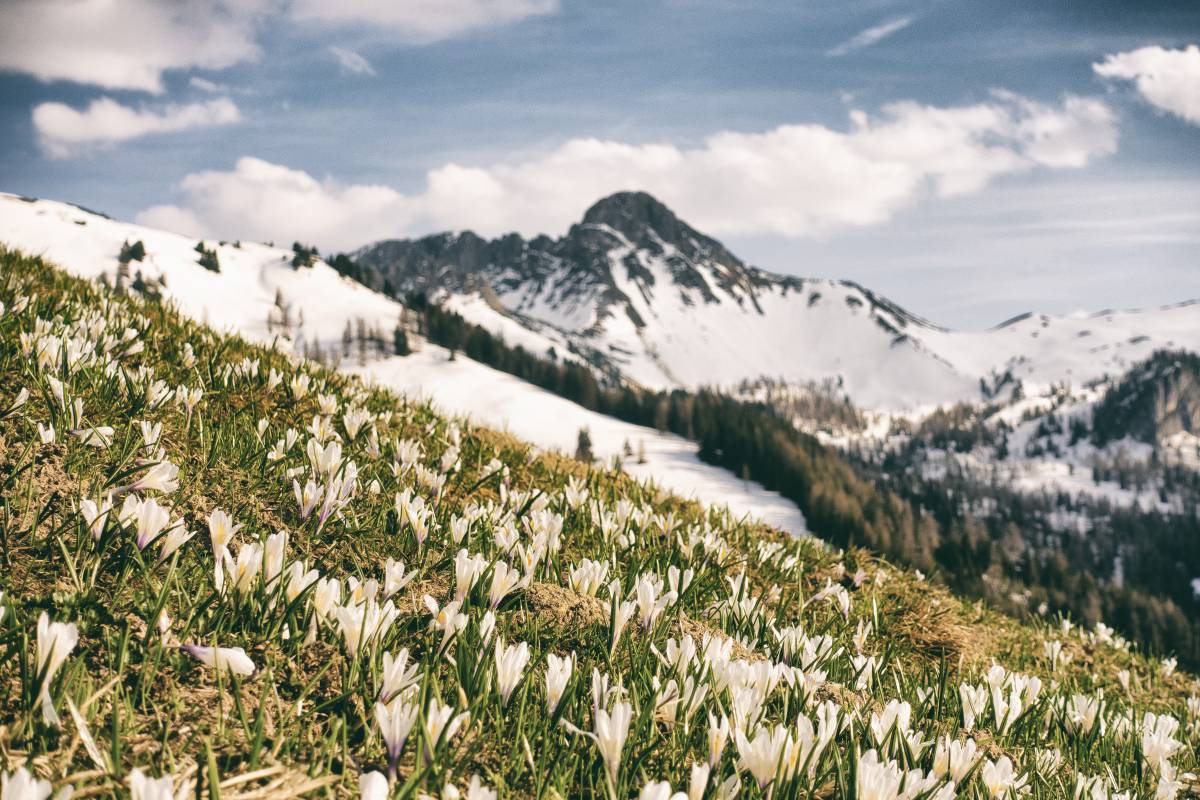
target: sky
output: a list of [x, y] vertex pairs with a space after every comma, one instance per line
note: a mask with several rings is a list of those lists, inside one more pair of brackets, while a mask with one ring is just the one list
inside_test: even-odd
[[0, 5], [0, 191], [71, 201], [124, 219], [208, 238], [314, 242], [324, 251], [353, 249], [378, 239], [470, 228], [484, 235], [562, 233], [597, 199], [617, 190], [646, 189], [750, 263], [775, 272], [855, 280], [941, 325], [979, 330], [1031, 309], [1048, 313], [1151, 306], [1200, 297], [1200, 7], [1196, 2], [869, 0], [829, 3], [710, 0], [341, 0], [4, 0]]

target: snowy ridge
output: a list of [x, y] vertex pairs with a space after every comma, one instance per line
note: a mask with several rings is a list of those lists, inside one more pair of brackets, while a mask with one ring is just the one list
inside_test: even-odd
[[441, 288], [459, 298], [489, 290], [506, 309], [543, 324], [578, 347], [587, 346], [632, 382], [658, 389], [730, 386], [764, 377], [795, 384], [835, 381], [857, 405], [871, 410], [920, 412], [950, 402], [987, 400], [1020, 384], [1026, 393], [1040, 393], [1056, 383], [1079, 385], [1121, 373], [1159, 348], [1200, 350], [1200, 303], [1188, 301], [1154, 310], [1019, 316], [987, 331], [946, 331], [852, 282], [796, 278], [769, 273], [744, 264], [717, 242], [696, 231], [648, 194], [625, 192], [601, 200], [560, 240], [543, 236], [527, 241], [514, 234], [489, 242], [469, 233], [376, 243], [359, 251], [358, 259], [399, 286], [424, 286], [433, 275], [448, 277]]
[[[118, 221], [68, 204], [0, 193], [0, 243], [46, 258], [81, 278], [113, 280], [122, 243], [144, 242], [146, 260], [129, 264], [132, 272], [140, 270], [144, 278], [164, 280], [162, 294], [188, 316], [257, 341], [292, 347], [292, 343], [318, 341], [324, 349], [337, 350], [345, 327], [361, 319], [389, 334], [402, 314], [402, 304], [342, 276], [322, 261], [296, 270], [291, 265], [293, 251], [261, 244], [204, 242], [219, 256], [219, 274], [198, 265], [195, 239]], [[695, 445], [682, 439], [599, 415], [460, 355], [452, 363], [446, 350], [418, 340], [413, 355], [372, 361], [343, 368], [489, 425], [506, 428], [539, 447], [572, 452], [578, 429], [589, 426], [596, 456], [607, 463], [627, 444], [645, 443], [646, 465], [624, 464], [629, 472], [685, 497], [694, 497], [708, 505], [727, 505], [736, 516], [762, 519], [793, 533], [805, 532], [804, 516], [792, 502], [698, 459]], [[477, 295], [452, 297], [451, 306], [469, 320], [490, 329], [536, 353], [553, 346], [566, 358], [565, 339], [519, 324]], [[283, 298], [293, 321], [304, 320], [287, 334], [268, 322], [279, 296]]]

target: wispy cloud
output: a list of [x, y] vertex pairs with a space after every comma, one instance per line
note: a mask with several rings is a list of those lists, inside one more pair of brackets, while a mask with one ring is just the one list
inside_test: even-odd
[[451, 37], [467, 31], [513, 23], [528, 18], [556, 14], [559, 10], [559, 0], [341, 0], [335, 3], [324, 0], [292, 0], [290, 15], [298, 21], [382, 27], [408, 41], [431, 42]]
[[826, 55], [833, 57], [840, 57], [873, 45], [906, 28], [912, 24], [916, 18], [911, 15], [905, 15], [888, 20], [864, 30], [843, 42], [826, 51]]
[[326, 49], [338, 63], [343, 71], [348, 74], [375, 76], [377, 73], [367, 59], [355, 51], [335, 46], [330, 46]]

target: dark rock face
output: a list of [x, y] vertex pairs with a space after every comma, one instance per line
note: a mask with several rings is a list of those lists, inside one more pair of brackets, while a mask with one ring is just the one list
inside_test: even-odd
[[1157, 444], [1166, 438], [1181, 432], [1200, 435], [1200, 356], [1184, 352], [1159, 351], [1133, 369], [1105, 395], [1093, 413], [1093, 439], [1100, 445], [1127, 435], [1151, 444]]
[[[732, 302], [758, 310], [757, 294], [767, 288], [800, 289], [800, 279], [773, 275], [746, 265], [717, 241], [694, 230], [657, 199], [643, 192], [621, 192], [597, 201], [562, 238], [540, 236], [527, 240], [514, 233], [488, 241], [471, 232], [438, 234], [415, 240], [387, 240], [370, 245], [355, 253], [355, 259], [373, 273], [376, 286], [389, 285], [397, 295], [443, 289], [453, 292], [488, 290], [555, 308], [591, 307], [596, 325], [620, 310], [640, 328], [643, 322], [620, 285], [633, 284], [649, 303], [655, 291], [678, 290], [687, 304]], [[653, 257], [665, 265], [674, 286], [659, 286], [645, 262]]]

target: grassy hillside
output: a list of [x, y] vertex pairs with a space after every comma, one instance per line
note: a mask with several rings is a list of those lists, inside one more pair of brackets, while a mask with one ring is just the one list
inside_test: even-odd
[[1017, 624], [859, 550], [843, 552], [740, 523], [609, 472], [592, 470], [284, 355], [206, 330], [156, 303], [102, 292], [33, 259], [0, 250], [0, 763], [6, 800], [74, 787], [75, 796], [274, 798], [304, 796], [579, 797], [797, 797], [922, 798], [1030, 796], [1171, 797], [1195, 791], [1200, 718], [1196, 679], [1141, 655], [1107, 630], [1085, 631], [1056, 622]]

